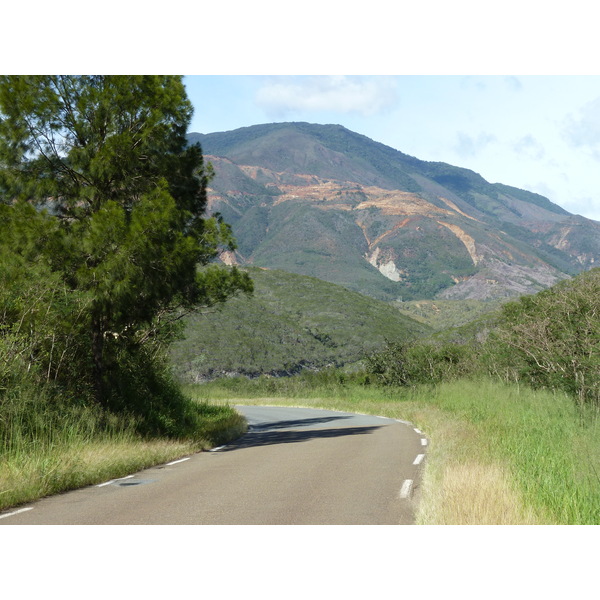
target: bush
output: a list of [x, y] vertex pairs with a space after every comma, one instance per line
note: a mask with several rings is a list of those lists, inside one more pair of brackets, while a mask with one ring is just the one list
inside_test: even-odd
[[374, 353], [366, 359], [367, 373], [373, 375], [376, 380], [386, 385], [414, 385], [422, 383], [436, 383], [467, 376], [473, 373], [476, 368], [475, 353], [473, 347], [465, 344], [445, 343], [437, 343], [430, 341], [418, 341], [409, 343], [388, 343], [387, 348], [380, 352]]
[[502, 370], [507, 375], [536, 387], [561, 390], [578, 398], [580, 402], [600, 403], [600, 269], [594, 269], [532, 296], [523, 297], [504, 306], [500, 324], [489, 340], [489, 350], [498, 371]]

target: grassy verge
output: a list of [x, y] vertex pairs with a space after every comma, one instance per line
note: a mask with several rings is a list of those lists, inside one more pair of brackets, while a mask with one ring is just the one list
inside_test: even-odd
[[565, 395], [487, 381], [463, 381], [413, 388], [381, 388], [348, 382], [339, 375], [316, 375], [302, 378], [245, 380], [235, 379], [188, 387], [187, 392], [199, 399], [245, 403], [308, 406], [375, 414], [408, 420], [425, 432], [430, 439], [421, 489], [421, 497], [417, 522], [423, 524], [600, 524], [600, 449], [597, 443], [600, 426], [596, 413], [582, 411]]
[[139, 435], [134, 417], [118, 417], [104, 413], [93, 408], [65, 403], [61, 405], [42, 395], [21, 397], [11, 403], [5, 399], [0, 420], [0, 511], [5, 509], [46, 496], [115, 478], [167, 461], [215, 446], [240, 435], [245, 429], [245, 421], [229, 406], [213, 406], [205, 403], [195, 404], [195, 414], [199, 425], [193, 437], [187, 436], [182, 439]]

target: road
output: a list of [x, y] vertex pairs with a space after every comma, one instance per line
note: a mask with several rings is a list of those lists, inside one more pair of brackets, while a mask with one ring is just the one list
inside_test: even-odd
[[311, 524], [413, 524], [418, 495], [419, 475], [427, 443], [424, 435], [409, 424], [386, 418], [314, 409], [238, 406], [238, 410], [248, 418], [249, 432], [238, 440], [213, 451], [199, 453], [181, 460], [147, 469], [127, 477], [55, 496], [0, 513], [0, 525], [35, 524], [123, 525], [184, 524], [274, 525]]

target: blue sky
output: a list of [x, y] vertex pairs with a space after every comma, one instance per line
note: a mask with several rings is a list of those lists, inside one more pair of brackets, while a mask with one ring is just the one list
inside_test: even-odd
[[572, 213], [600, 220], [600, 76], [578, 75], [561, 76], [453, 75], [356, 76], [298, 75], [204, 75], [184, 77], [186, 89], [196, 111], [189, 131], [209, 133], [269, 122], [304, 121], [315, 123], [336, 123], [420, 159], [445, 162], [474, 170], [490, 182], [500, 182], [542, 194]]
[[527, 0], [505, 0], [501, 3], [483, 3], [479, 0], [434, 0], [394, 3], [384, 0], [350, 4], [336, 0], [310, 0], [285, 6], [273, 0], [197, 3], [175, 0], [160, 8], [141, 1], [106, 0], [101, 11], [84, 7], [75, 0], [59, 0], [60, 9], [41, 0], [7, 5], [2, 11], [7, 23], [27, 22], [27, 38], [20, 27], [7, 27], [0, 39], [0, 73], [143, 73], [190, 74], [184, 78], [196, 112], [191, 130], [207, 133], [262, 123], [295, 120], [317, 123], [336, 123], [416, 157], [473, 169], [490, 182], [499, 182], [541, 193], [571, 212], [600, 220], [600, 71], [595, 10], [589, 0], [570, 0], [568, 5]]

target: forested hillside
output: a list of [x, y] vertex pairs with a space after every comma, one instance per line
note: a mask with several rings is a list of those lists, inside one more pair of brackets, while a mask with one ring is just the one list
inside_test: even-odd
[[255, 284], [253, 297], [240, 296], [231, 300], [218, 310], [189, 316], [185, 322], [184, 337], [173, 344], [171, 356], [175, 371], [183, 381], [197, 382], [221, 376], [241, 375], [252, 376], [267, 374], [280, 376], [295, 374], [305, 369], [313, 370], [355, 363], [371, 352], [382, 349], [388, 339], [415, 339], [430, 332], [429, 327], [401, 314], [392, 306], [315, 278], [287, 273], [283, 271], [252, 268], [247, 270]]

